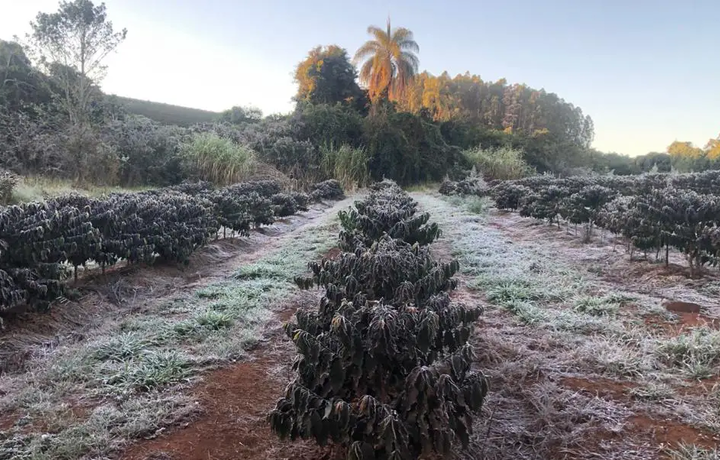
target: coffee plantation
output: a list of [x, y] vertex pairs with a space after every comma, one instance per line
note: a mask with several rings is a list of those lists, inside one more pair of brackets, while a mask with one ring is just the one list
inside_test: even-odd
[[[669, 249], [674, 248], [685, 256], [692, 276], [697, 275], [705, 265], [717, 266], [720, 260], [720, 171], [706, 171], [701, 173], [679, 174], [648, 174], [640, 176], [591, 176], [560, 178], [549, 176], [537, 176], [498, 184], [491, 191], [497, 207], [501, 209], [517, 211], [523, 216], [560, 223], [560, 218], [571, 224], [584, 225], [588, 236], [595, 225], [624, 237], [633, 250], [664, 252], [667, 265]], [[441, 191], [459, 190], [447, 184]]]
[[348, 459], [412, 459], [424, 455], [449, 454], [453, 445], [467, 446], [474, 416], [478, 414], [488, 390], [488, 382], [481, 373], [470, 371], [474, 353], [468, 342], [481, 311], [479, 307], [464, 305], [451, 300], [448, 293], [457, 286], [453, 276], [459, 269], [457, 261], [437, 263], [427, 246], [439, 236], [437, 225], [428, 223], [428, 214], [415, 215], [417, 204], [393, 182], [384, 181], [373, 186], [370, 195], [340, 216], [343, 228], [339, 245], [346, 251], [336, 259], [310, 263], [312, 275], [295, 280], [303, 288], [321, 286], [326, 290], [317, 311], [298, 310], [295, 321], [286, 325], [286, 332], [293, 341], [299, 354], [293, 366], [297, 374], [269, 416], [272, 430], [281, 438], [314, 440], [321, 445], [334, 444], [344, 448]]
[[[27, 305], [46, 307], [62, 293], [72, 268], [77, 279], [77, 267], [93, 262], [104, 270], [122, 260], [130, 264], [151, 263], [157, 260], [187, 264], [192, 253], [212, 239], [232, 233], [247, 236], [252, 228], [272, 224], [276, 219], [292, 215], [301, 210], [307, 210], [311, 197], [298, 191], [286, 195], [277, 181], [265, 180], [237, 184], [217, 189], [207, 182], [190, 183], [141, 193], [113, 194], [99, 199], [76, 195], [63, 196], [43, 202], [0, 208], [0, 312]], [[315, 189], [314, 199], [334, 199], [343, 194], [337, 191], [339, 184], [324, 184]]]

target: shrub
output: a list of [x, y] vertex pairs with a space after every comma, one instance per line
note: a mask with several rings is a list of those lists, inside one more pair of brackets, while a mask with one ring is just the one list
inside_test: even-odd
[[372, 192], [368, 198], [360, 202], [355, 202], [355, 209], [340, 212], [339, 216], [343, 229], [340, 234], [340, 248], [349, 251], [353, 251], [359, 246], [369, 246], [386, 234], [393, 238], [400, 239], [411, 244], [418, 243], [422, 245], [429, 244], [440, 236], [440, 229], [436, 223], [429, 223], [430, 216], [428, 213], [416, 214], [417, 203], [405, 193], [393, 182], [387, 180], [374, 184], [371, 188]]
[[523, 158], [522, 151], [514, 149], [510, 147], [503, 147], [492, 149], [484, 149], [479, 146], [475, 148], [466, 150], [462, 153], [470, 163], [477, 168], [477, 171], [484, 177], [489, 180], [497, 179], [500, 180], [508, 180], [517, 179], [534, 174], [533, 168], [528, 165]]
[[530, 188], [510, 182], [503, 182], [496, 186], [492, 191], [492, 196], [498, 209], [511, 210], [516, 210], [519, 206], [522, 198], [532, 193]]
[[[455, 287], [454, 275], [460, 267], [456, 261], [445, 264], [435, 262], [428, 247], [421, 243], [413, 245], [385, 234], [368, 246], [360, 246], [336, 260], [310, 264], [313, 276], [296, 280], [301, 287], [324, 286], [325, 293], [316, 312], [298, 310], [295, 321], [285, 326], [299, 353], [294, 366], [298, 374], [268, 417], [272, 430], [282, 438], [313, 439], [321, 445], [336, 443], [347, 449], [348, 459], [403, 459], [449, 455], [454, 444], [468, 445], [473, 415], [480, 410], [489, 385], [483, 374], [471, 372], [473, 353], [468, 341], [481, 310], [452, 302], [447, 292]], [[406, 219], [412, 218], [415, 208], [412, 200], [393, 183], [383, 182], [374, 186], [367, 200], [356, 203], [358, 210], [387, 206], [401, 206]], [[371, 235], [362, 233], [364, 227], [355, 228], [360, 240], [369, 240]]]
[[179, 151], [185, 130], [175, 126], [164, 126], [149, 119], [141, 116], [127, 116], [123, 119], [110, 121], [102, 129], [104, 142], [115, 147], [117, 155], [123, 159], [120, 165], [119, 179], [121, 185], [128, 186], [147, 185], [164, 186], [180, 183], [184, 178], [184, 172], [182, 168], [182, 159]]
[[344, 198], [344, 190], [338, 180], [331, 179], [313, 185], [309, 195], [311, 199], [315, 201], [330, 200], [339, 200]]
[[276, 194], [271, 197], [270, 200], [272, 204], [273, 213], [279, 217], [286, 217], [295, 214], [298, 210], [298, 206], [295, 200], [292, 195], [286, 194]]
[[254, 170], [256, 163], [256, 157], [254, 151], [245, 146], [237, 144], [230, 140], [211, 133], [200, 133], [193, 136], [191, 140], [182, 146], [182, 156], [191, 175], [203, 180], [207, 180], [219, 185], [226, 185], [239, 182], [250, 177]]
[[440, 187], [439, 193], [446, 195], [459, 195], [463, 196], [466, 195], [485, 196], [490, 192], [490, 188], [482, 178], [475, 176], [470, 176], [466, 178], [458, 181], [444, 180]]
[[295, 201], [299, 211], [306, 211], [309, 209], [310, 197], [308, 194], [300, 192], [291, 192], [290, 194]]

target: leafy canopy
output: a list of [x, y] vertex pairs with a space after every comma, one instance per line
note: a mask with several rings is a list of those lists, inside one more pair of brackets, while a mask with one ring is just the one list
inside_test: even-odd
[[325, 47], [317, 47], [311, 50], [306, 58], [298, 64], [295, 74], [295, 80], [298, 84], [298, 92], [295, 97], [296, 101], [314, 104], [328, 104], [333, 105], [339, 103], [345, 104], [361, 109], [365, 104], [365, 95], [356, 82], [357, 73], [355, 68], [349, 60], [346, 50], [335, 45], [330, 45]]
[[368, 87], [370, 99], [374, 101], [380, 98], [398, 99], [404, 93], [406, 88], [418, 72], [419, 62], [417, 55], [419, 48], [410, 30], [401, 27], [392, 29], [389, 17], [385, 31], [377, 26], [368, 27], [367, 32], [374, 37], [361, 46], [355, 53], [354, 60], [357, 64], [362, 63], [359, 75], [360, 81]]

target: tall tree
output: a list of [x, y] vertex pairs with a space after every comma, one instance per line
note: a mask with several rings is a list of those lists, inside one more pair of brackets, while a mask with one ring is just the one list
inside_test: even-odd
[[709, 140], [705, 147], [705, 150], [707, 158], [713, 161], [717, 161], [720, 157], [720, 134], [717, 138]]
[[704, 153], [702, 149], [693, 145], [692, 142], [685, 142], [675, 141], [668, 146], [667, 153], [673, 156], [680, 157], [695, 159], [703, 156]]
[[106, 8], [104, 2], [97, 6], [90, 0], [61, 1], [58, 12], [52, 13], [38, 13], [35, 22], [31, 22], [32, 32], [29, 38], [40, 64], [54, 76], [61, 88], [61, 99], [63, 107], [73, 125], [82, 125], [87, 122], [91, 108], [91, 101], [96, 93], [94, 89], [104, 77], [106, 68], [103, 64], [104, 59], [126, 38], [126, 28], [116, 33], [111, 22], [107, 20]]
[[306, 59], [299, 63], [295, 73], [295, 80], [298, 84], [298, 91], [295, 99], [299, 102], [308, 102], [314, 104], [334, 104], [339, 103], [361, 109], [365, 104], [366, 97], [356, 82], [357, 73], [355, 68], [349, 60], [346, 50], [335, 45], [324, 47], [318, 47], [311, 50]]
[[366, 31], [375, 38], [368, 41], [359, 48], [355, 54], [354, 59], [356, 64], [361, 64], [359, 76], [360, 80], [368, 89], [370, 98], [373, 102], [381, 98], [388, 98], [394, 100], [400, 99], [418, 71], [419, 60], [416, 54], [420, 51], [418, 44], [414, 41], [412, 32], [405, 28], [391, 28], [391, 23], [388, 17], [386, 30], [371, 25]]
[[34, 68], [21, 45], [17, 43], [0, 40], [0, 111], [15, 111], [26, 105], [49, 101], [48, 85], [45, 76]]
[[262, 112], [259, 108], [251, 107], [234, 106], [231, 108], [221, 113], [220, 118], [221, 121], [236, 125], [247, 123], [256, 123], [262, 120]]

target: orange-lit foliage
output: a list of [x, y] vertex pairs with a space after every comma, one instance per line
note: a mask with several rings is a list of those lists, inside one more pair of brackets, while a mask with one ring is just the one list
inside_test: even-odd
[[359, 48], [354, 57], [354, 61], [358, 64], [362, 63], [359, 74], [360, 82], [367, 86], [370, 98], [373, 101], [386, 97], [392, 100], [401, 99], [407, 87], [411, 82], [418, 70], [419, 61], [415, 53], [419, 53], [419, 45], [414, 41], [412, 32], [405, 28], [392, 28], [389, 18], [385, 30], [375, 26], [369, 26], [367, 31], [375, 38], [368, 41]]

